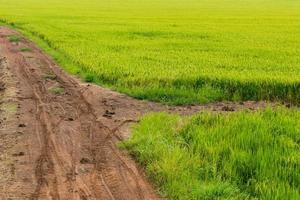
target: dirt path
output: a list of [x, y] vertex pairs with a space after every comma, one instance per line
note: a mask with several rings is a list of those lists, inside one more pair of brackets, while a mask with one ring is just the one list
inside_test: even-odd
[[120, 151], [115, 144], [128, 135], [129, 124], [138, 120], [140, 116], [151, 111], [167, 111], [188, 114], [205, 109], [221, 111], [231, 111], [245, 107], [252, 109], [266, 106], [264, 102], [259, 103], [247, 102], [239, 104], [235, 103], [223, 103], [189, 107], [170, 107], [144, 101], [139, 101], [94, 85], [80, 83], [77, 79], [66, 74], [47, 56], [32, 43], [22, 38], [20, 42], [9, 42], [9, 36], [20, 34], [7, 28], [0, 27], [0, 177], [0, 199], [93, 199], [129, 200], [158, 199], [154, 190], [146, 180], [143, 173], [125, 152]]

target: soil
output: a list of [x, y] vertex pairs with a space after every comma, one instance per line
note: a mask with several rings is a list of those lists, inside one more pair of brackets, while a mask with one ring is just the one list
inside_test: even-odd
[[[118, 142], [130, 136], [130, 125], [138, 121], [140, 117], [149, 112], [162, 111], [188, 115], [203, 110], [208, 110], [229, 112], [245, 108], [256, 109], [268, 106], [266, 102], [221, 103], [195, 106], [172, 107], [146, 101], [136, 100], [125, 95], [91, 84], [81, 83], [79, 79], [67, 74], [49, 57], [31, 42], [22, 37], [18, 32], [5, 27], [0, 27], [0, 198], [5, 200], [14, 199], [101, 199], [122, 200], [160, 199], [156, 192], [146, 179], [144, 172], [127, 154], [124, 150], [120, 150], [117, 146]], [[18, 35], [22, 39], [17, 42], [9, 42], [9, 35]]]

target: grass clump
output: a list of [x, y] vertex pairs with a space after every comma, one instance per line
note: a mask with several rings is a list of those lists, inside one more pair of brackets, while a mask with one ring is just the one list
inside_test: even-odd
[[59, 86], [55, 86], [50, 88], [47, 90], [51, 92], [51, 93], [59, 95], [64, 93], [65, 92], [64, 88], [63, 88]]
[[84, 78], [85, 81], [88, 82], [94, 82], [95, 80], [95, 75], [91, 74], [86, 74]]
[[24, 47], [19, 50], [22, 52], [32, 52], [32, 49], [27, 47]]
[[12, 42], [17, 43], [21, 41], [21, 38], [20, 37], [16, 35], [11, 35], [13, 36], [9, 36], [9, 41]]
[[47, 74], [43, 75], [43, 78], [46, 79], [50, 80], [54, 80], [58, 77], [54, 74]]
[[148, 175], [159, 188], [162, 194], [170, 199], [179, 200], [220, 199], [281, 199], [285, 200], [300, 199], [300, 112], [295, 110], [287, 110], [282, 107], [274, 110], [270, 109], [260, 111], [256, 113], [245, 111], [229, 114], [201, 113], [189, 118], [182, 118], [178, 116], [163, 113], [157, 114], [151, 114], [143, 118], [141, 122], [134, 127], [133, 136], [123, 144], [146, 169]]

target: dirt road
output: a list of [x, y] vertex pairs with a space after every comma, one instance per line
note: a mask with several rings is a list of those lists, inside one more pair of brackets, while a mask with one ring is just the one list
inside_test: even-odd
[[[8, 199], [149, 199], [157, 199], [155, 193], [131, 160], [116, 148], [115, 144], [117, 127], [123, 123], [131, 121], [129, 116], [119, 120], [111, 120], [115, 109], [101, 98], [102, 102], [92, 105], [88, 100], [96, 100], [89, 94], [94, 90], [85, 91], [85, 86], [80, 86], [77, 81], [65, 75], [49, 58], [45, 56], [33, 45], [25, 40], [13, 43], [9, 41], [8, 36], [17, 33], [1, 27], [0, 31], [1, 57], [1, 84], [2, 100], [6, 101], [2, 106], [3, 110], [1, 114], [1, 135], [6, 135], [5, 141], [1, 141], [1, 199]], [[28, 48], [26, 52], [20, 49]], [[103, 105], [96, 109], [97, 105]]]
[[129, 124], [138, 120], [140, 116], [150, 111], [167, 111], [187, 114], [204, 109], [222, 110], [229, 111], [243, 107], [255, 108], [265, 106], [265, 103], [224, 104], [188, 107], [169, 107], [144, 101], [139, 101], [94, 85], [83, 84], [77, 79], [66, 74], [47, 56], [32, 43], [23, 38], [19, 41], [10, 41], [8, 37], [19, 33], [1, 26], [0, 31], [0, 166], [0, 199], [6, 200], [11, 199], [96, 199], [127, 200], [158, 199], [155, 191], [146, 180], [144, 174], [128, 155], [117, 148], [116, 143], [128, 135]]

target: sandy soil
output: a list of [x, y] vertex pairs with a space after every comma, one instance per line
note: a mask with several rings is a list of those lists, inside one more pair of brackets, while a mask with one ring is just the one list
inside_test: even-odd
[[[147, 181], [143, 172], [125, 152], [120, 150], [116, 144], [121, 140], [129, 136], [129, 126], [146, 113], [154, 111], [164, 111], [187, 115], [201, 110], [232, 111], [244, 108], [255, 109], [267, 106], [266, 102], [221, 103], [198, 106], [172, 107], [150, 102], [136, 100], [121, 94], [94, 85], [81, 83], [77, 78], [68, 75], [55, 64], [55, 62], [32, 43], [23, 38], [18, 42], [9, 42], [9, 36], [20, 34], [10, 29], [0, 26], [0, 199], [6, 200], [11, 199], [94, 199], [113, 200], [124, 199], [128, 200], [155, 199], [159, 198], [152, 186]], [[31, 51], [21, 51], [22, 48], [29, 48]]]

